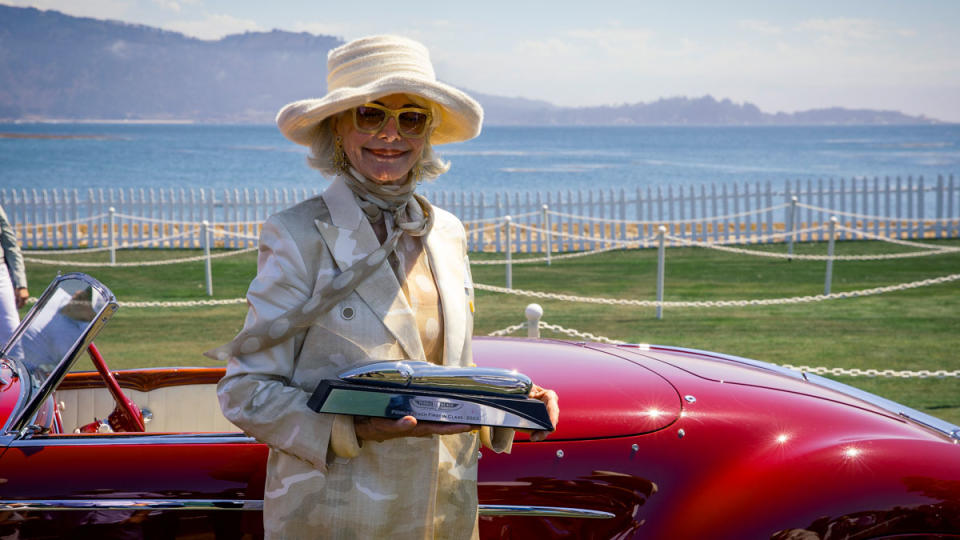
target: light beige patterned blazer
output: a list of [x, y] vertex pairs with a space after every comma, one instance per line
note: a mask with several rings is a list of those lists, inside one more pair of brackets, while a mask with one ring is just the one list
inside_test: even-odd
[[[307, 408], [307, 400], [321, 379], [332, 378], [350, 366], [375, 359], [425, 359], [413, 313], [390, 266], [385, 263], [350, 295], [307, 329], [284, 343], [256, 353], [230, 358], [218, 393], [225, 417], [270, 447], [264, 501], [264, 527], [268, 538], [476, 538], [478, 436], [474, 433], [426, 438], [400, 438], [380, 443], [365, 441], [356, 457], [338, 456], [338, 437], [354, 437], [351, 418], [317, 413]], [[261, 233], [257, 275], [247, 293], [249, 310], [245, 323], [247, 328], [263, 319], [271, 320], [308, 299], [314, 292], [381, 244], [347, 186], [338, 178], [323, 194], [268, 218]], [[470, 366], [473, 292], [463, 226], [453, 215], [436, 208], [435, 223], [424, 243], [442, 302], [445, 366]], [[509, 450], [513, 430], [495, 430], [492, 437], [485, 431], [483, 439], [498, 451]]]

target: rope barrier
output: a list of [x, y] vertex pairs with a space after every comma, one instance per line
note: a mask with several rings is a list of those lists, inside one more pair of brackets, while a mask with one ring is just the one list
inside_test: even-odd
[[638, 307], [692, 307], [699, 308], [722, 307], [739, 307], [796, 304], [868, 296], [940, 284], [960, 280], [960, 274], [952, 274], [946, 276], [888, 286], [836, 293], [797, 297], [766, 299], [705, 301], [657, 301], [587, 297], [501, 287], [478, 283], [474, 284], [475, 289], [490, 292], [545, 299], [607, 305], [620, 305]]
[[835, 228], [854, 234], [857, 234], [869, 239], [895, 244], [911, 247], [918, 247], [933, 250], [960, 251], [960, 248], [939, 246], [933, 246], [928, 244], [899, 239], [875, 234], [844, 226], [838, 223]]
[[186, 221], [188, 222], [173, 220], [169, 220], [161, 218], [153, 218], [142, 216], [137, 216], [120, 213], [119, 212], [113, 214], [115, 218], [159, 224], [178, 225], [198, 225], [198, 223]]
[[[137, 216], [119, 213], [115, 213], [114, 218], [121, 218], [134, 221], [138, 221], [176, 226], [185, 226], [200, 227], [203, 221], [194, 221], [172, 220], [160, 218], [151, 218], [143, 216]], [[265, 222], [261, 220], [254, 220], [252, 221], [208, 222], [211, 227], [218, 225], [225, 225], [236, 226], [240, 225], [247, 226], [251, 225], [256, 226], [261, 225]]]
[[[785, 240], [789, 237], [794, 237], [795, 242], [797, 237], [807, 234], [816, 232], [826, 228], [824, 225], [818, 225], [790, 232], [775, 232], [764, 235], [746, 235], [751, 239], [753, 243], [764, 243], [768, 240], [774, 240], [780, 238]], [[715, 242], [711, 242], [715, 245], [727, 245], [745, 243], [732, 238], [730, 241], [722, 240]]]
[[549, 258], [545, 256], [533, 258], [513, 259], [509, 261], [505, 259], [489, 260], [471, 260], [471, 265], [483, 266], [486, 265], [501, 265], [509, 263], [512, 264], [525, 264], [541, 262], [545, 262], [548, 260], [557, 260], [570, 259], [584, 257], [621, 249], [620, 245], [611, 247], [606, 247], [594, 250], [560, 255], [553, 255]]
[[[574, 329], [570, 329], [557, 325], [550, 324], [543, 321], [538, 321], [538, 328], [546, 329], [573, 337], [595, 342], [599, 342], [613, 344], [625, 344], [626, 342], [592, 334], [593, 333], [579, 331]], [[520, 323], [520, 324], [509, 326], [503, 329], [488, 333], [487, 336], [496, 337], [502, 337], [513, 333], [519, 330], [527, 328], [527, 323]]]
[[537, 232], [544, 235], [549, 234], [556, 237], [602, 243], [612, 243], [622, 245], [638, 244], [639, 243], [652, 240], [656, 235], [651, 235], [644, 239], [639, 238], [619, 240], [612, 238], [608, 238], [580, 235], [558, 231], [550, 231], [537, 227], [525, 225], [517, 223], [512, 223], [511, 227], [523, 230], [528, 230], [533, 232]]
[[[637, 238], [620, 240], [613, 238], [577, 235], [560, 231], [552, 231], [538, 227], [520, 224], [513, 224], [510, 226], [522, 229], [533, 231], [544, 235], [549, 234], [553, 236], [602, 243], [610, 243], [633, 244], [653, 241], [657, 236], [657, 234], [652, 234], [645, 238]], [[810, 233], [819, 231], [827, 227], [823, 225], [819, 225], [802, 229], [791, 232], [777, 232], [764, 235], [749, 235], [753, 243], [762, 243], [768, 240], [793, 236], [799, 236]], [[711, 245], [720, 245], [739, 244], [743, 242], [736, 240], [729, 241], [707, 242]], [[929, 248], [931, 247], [926, 244], [917, 244]]]
[[959, 252], [957, 248], [933, 247], [928, 247], [929, 251], [891, 254], [867, 255], [833, 255], [805, 255], [768, 252], [729, 247], [724, 245], [697, 241], [665, 234], [666, 238], [683, 244], [732, 253], [771, 258], [824, 261], [828, 260], [841, 261], [855, 261], [886, 260], [921, 257]]
[[169, 241], [192, 236], [198, 231], [190, 230], [178, 234], [143, 240], [131, 243], [119, 244], [115, 246], [106, 246], [95, 248], [89, 248], [66, 250], [39, 250], [23, 251], [22, 254], [33, 254], [37, 255], [54, 254], [60, 255], [69, 254], [91, 253], [109, 251], [112, 249], [118, 250], [135, 248], [155, 243], [169, 242]]
[[503, 224], [499, 223], [493, 223], [495, 224], [490, 224], [477, 228], [469, 229], [467, 232], [468, 235], [475, 235], [481, 232], [485, 234], [491, 234], [499, 228]]
[[211, 228], [210, 231], [216, 235], [228, 236], [243, 239], [258, 241], [260, 237], [236, 232], [229, 231], [224, 229], [217, 229]]
[[[235, 298], [231, 299], [209, 300], [175, 301], [119, 301], [118, 303], [121, 307], [138, 308], [151, 308], [160, 307], [164, 308], [171, 307], [187, 307], [210, 306], [233, 305], [246, 304], [246, 298]], [[38, 301], [38, 297], [31, 297], [26, 300], [26, 304], [30, 305], [34, 304]]]
[[46, 265], [58, 265], [78, 267], [120, 267], [159, 266], [200, 261], [211, 259], [215, 259], [233, 256], [253, 251], [259, 248], [255, 247], [215, 254], [209, 256], [203, 255], [185, 258], [153, 261], [127, 262], [121, 263], [99, 262], [83, 262], [56, 260], [49, 260], [24, 257], [25, 261]]
[[183, 301], [150, 301], [118, 302], [121, 307], [139, 308], [168, 307], [186, 307], [209, 306], [234, 305], [246, 304], [246, 298], [233, 298], [235, 299], [211, 300]]
[[[605, 218], [567, 213], [548, 209], [547, 213], [554, 216], [584, 221], [630, 225], [663, 225], [697, 223], [735, 219], [752, 215], [758, 215], [789, 207], [790, 203], [782, 203], [768, 207], [723, 215], [673, 220], [630, 220]], [[952, 223], [960, 221], [960, 217], [936, 218], [908, 218], [871, 215], [832, 209], [796, 202], [797, 207], [838, 216], [885, 222], [918, 223]], [[121, 213], [114, 213], [114, 217], [130, 220], [169, 225], [199, 227], [202, 222], [181, 221], [132, 215]], [[20, 226], [25, 228], [61, 227], [100, 219], [109, 216], [105, 212], [94, 216], [66, 221]], [[264, 220], [249, 220], [251, 221], [219, 222], [210, 222], [210, 227], [229, 226], [261, 226]], [[465, 226], [485, 223], [503, 223], [505, 215], [462, 221]], [[539, 211], [510, 215], [514, 219], [538, 215]]]
[[[795, 366], [791, 364], [781, 364], [784, 368], [812, 374], [857, 377], [920, 378], [960, 378], [960, 370], [908, 370], [845, 368], [836, 367], [830, 368], [821, 366], [813, 367], [805, 365]], [[245, 298], [234, 298], [232, 299], [184, 301], [141, 301], [119, 302], [120, 307], [137, 308], [180, 308], [184, 307], [238, 305], [247, 303]], [[537, 320], [538, 328], [552, 331], [579, 339], [610, 344], [626, 344], [627, 342], [606, 337]], [[528, 327], [528, 322], [524, 322], [491, 332], [486, 336], [497, 337], [506, 336]], [[28, 306], [36, 303], [37, 297], [31, 297], [27, 299]], [[484, 290], [478, 283], [477, 288]]]
[[513, 333], [519, 330], [526, 328], [528, 324], [522, 323], [506, 327], [506, 328], [488, 333], [487, 336], [496, 337], [502, 337]]
[[570, 329], [540, 321], [539, 327], [547, 329], [573, 337], [590, 340], [590, 341], [614, 344], [625, 344], [625, 342], [623, 341], [611, 339], [603, 336], [598, 336], [588, 332], [582, 332], [574, 329]]
[[109, 214], [99, 214], [90, 217], [80, 218], [72, 220], [38, 224], [25, 224], [20, 226], [25, 230], [29, 228], [36, 229], [65, 227], [71, 225], [78, 224], [99, 219], [107, 216]]
[[767, 213], [789, 206], [788, 204], [783, 203], [776, 205], [756, 210], [752, 210], [736, 213], [709, 217], [684, 219], [680, 220], [645, 220], [641, 221], [627, 220], [620, 220], [577, 215], [547, 210], [549, 214], [572, 219], [618, 224], [633, 225], [666, 225], [675, 224], [696, 223], [708, 221], [725, 220], [733, 219], [746, 216]]
[[[462, 220], [463, 225], [484, 223], [493, 222], [502, 222], [506, 216], [506, 215], [502, 216], [496, 216], [488, 218], [483, 218], [471, 220]], [[535, 211], [534, 212], [530, 212], [518, 214], [512, 214], [509, 216], [513, 219], [532, 216], [540, 214]]]
[[840, 211], [797, 202], [796, 206], [824, 213], [828, 213], [832, 215], [843, 216], [868, 220], [890, 222], [900, 222], [919, 223], [923, 222], [932, 223], [950, 223], [960, 221], [960, 216], [956, 217], [940, 218], [912, 218], [892, 217], [860, 214], [852, 212]]
[[848, 376], [855, 377], [861, 376], [876, 377], [907, 378], [928, 378], [935, 377], [939, 378], [950, 377], [960, 377], [960, 370], [955, 370], [951, 371], [945, 370], [903, 370], [897, 371], [889, 369], [880, 370], [874, 369], [813, 367], [803, 365], [799, 366], [794, 366], [790, 364], [783, 364], [782, 367], [815, 374], [822, 375]]
[[[844, 368], [813, 367], [804, 365], [796, 366], [789, 364], [782, 364], [781, 367], [797, 371], [821, 375], [860, 377], [919, 378], [940, 378], [953, 377], [960, 378], [960, 370], [908, 370]], [[539, 319], [538, 328], [549, 330], [569, 336], [594, 342], [614, 344], [628, 344], [626, 342], [594, 334], [547, 323]], [[502, 337], [527, 328], [528, 323], [520, 323], [486, 334], [492, 337]]]

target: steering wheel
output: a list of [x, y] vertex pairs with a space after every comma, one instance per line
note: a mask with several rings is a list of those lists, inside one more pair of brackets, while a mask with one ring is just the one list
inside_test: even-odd
[[92, 362], [105, 383], [116, 403], [116, 407], [107, 419], [113, 431], [134, 432], [145, 432], [145, 427], [141, 411], [137, 405], [123, 393], [114, 375], [108, 368], [102, 356], [94, 344], [90, 343], [88, 353]]

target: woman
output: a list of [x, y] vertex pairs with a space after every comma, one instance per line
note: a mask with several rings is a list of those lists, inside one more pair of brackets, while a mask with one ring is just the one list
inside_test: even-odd
[[[464, 93], [436, 81], [426, 48], [414, 41], [389, 35], [356, 40], [331, 51], [328, 58], [328, 93], [325, 97], [288, 104], [276, 117], [285, 137], [311, 148], [310, 164], [336, 179], [322, 195], [268, 218], [261, 233], [258, 273], [247, 294], [250, 307], [243, 331], [230, 343], [210, 353], [229, 362], [218, 392], [225, 416], [248, 433], [270, 446], [264, 502], [264, 525], [267, 536], [287, 538], [468, 538], [477, 536], [476, 474], [479, 439], [496, 451], [509, 451], [513, 430], [483, 428], [477, 434], [471, 426], [418, 422], [412, 416], [394, 420], [314, 413], [306, 403], [317, 384], [357, 364], [373, 360], [414, 359], [452, 366], [471, 365], [473, 294], [463, 226], [453, 215], [435, 208], [413, 191], [420, 179], [434, 178], [449, 168], [433, 152], [431, 145], [466, 140], [479, 134], [483, 109]], [[536, 387], [531, 395], [545, 402], [555, 423], [559, 412], [554, 392]], [[547, 436], [541, 431], [530, 436], [537, 441]]]

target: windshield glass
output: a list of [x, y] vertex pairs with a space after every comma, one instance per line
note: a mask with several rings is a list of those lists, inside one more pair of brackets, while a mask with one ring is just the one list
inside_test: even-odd
[[39, 389], [81, 340], [91, 323], [96, 320], [108, 300], [103, 293], [86, 280], [79, 278], [67, 278], [59, 281], [54, 288], [46, 292], [16, 335], [8, 345], [5, 357], [17, 361], [29, 375], [32, 389]]

